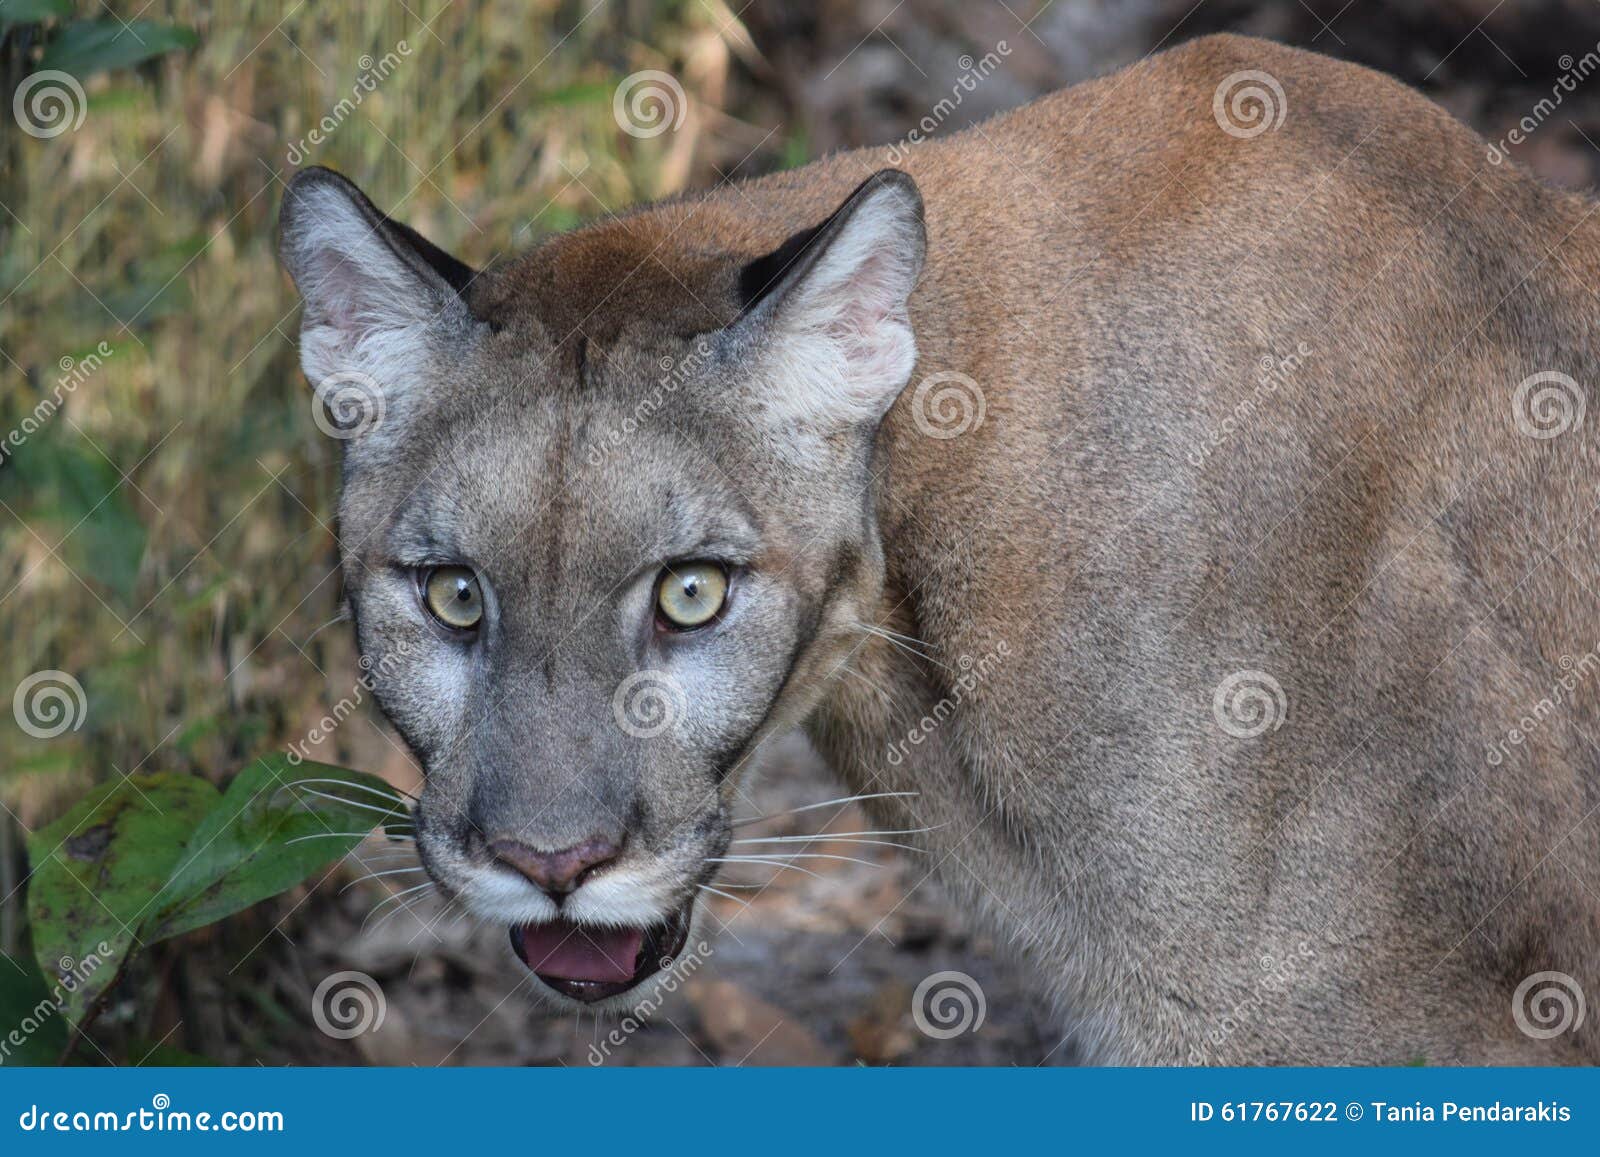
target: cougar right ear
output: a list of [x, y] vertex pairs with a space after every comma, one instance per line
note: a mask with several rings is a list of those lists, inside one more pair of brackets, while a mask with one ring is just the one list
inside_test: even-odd
[[406, 386], [436, 347], [475, 324], [463, 297], [477, 273], [409, 228], [384, 216], [354, 184], [328, 169], [313, 166], [298, 173], [287, 189], [280, 213], [279, 255], [305, 302], [300, 341], [302, 369], [315, 388], [335, 374], [371, 379], [387, 394]]
[[741, 316], [724, 332], [729, 348], [756, 368], [756, 379], [747, 402], [775, 424], [788, 429], [798, 424], [825, 430], [878, 423], [910, 377], [916, 356], [908, 303], [923, 264], [926, 247], [922, 200], [913, 179], [904, 172], [888, 169], [870, 176], [822, 223], [793, 236], [774, 251], [745, 265], [738, 276]]

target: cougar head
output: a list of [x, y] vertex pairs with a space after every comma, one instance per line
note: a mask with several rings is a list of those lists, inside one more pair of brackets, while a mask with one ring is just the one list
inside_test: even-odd
[[[630, 1005], [685, 947], [699, 888], [715, 876], [731, 839], [730, 809], [751, 753], [812, 710], [883, 590], [871, 471], [875, 430], [910, 376], [916, 356], [907, 305], [925, 250], [920, 197], [910, 177], [889, 169], [868, 179], [831, 215], [775, 248], [752, 250], [734, 212], [682, 203], [562, 236], [503, 266], [480, 274], [379, 212], [348, 180], [318, 168], [298, 174], [282, 205], [280, 254], [302, 297], [301, 366], [324, 404], [318, 422], [345, 443], [338, 529], [345, 586], [377, 700], [426, 772], [417, 818], [417, 847], [432, 880], [476, 914], [508, 925], [515, 951], [556, 999]], [[665, 211], [686, 234], [663, 249]]]

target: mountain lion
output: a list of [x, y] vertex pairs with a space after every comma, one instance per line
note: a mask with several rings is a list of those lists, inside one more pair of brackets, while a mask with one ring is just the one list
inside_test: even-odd
[[426, 768], [417, 845], [432, 879], [477, 914], [501, 922], [547, 997], [576, 1006], [623, 1007], [652, 992], [689, 937], [697, 893], [723, 866], [739, 782], [768, 740], [802, 726], [887, 832], [902, 832], [974, 916], [1024, 960], [1077, 1056], [1109, 1063], [1574, 1062], [1600, 1058], [1600, 895], [1600, 423], [1585, 411], [1600, 373], [1600, 226], [1594, 201], [1543, 187], [1422, 96], [1365, 69], [1256, 40], [1212, 36], [939, 140], [854, 153], [605, 219], [482, 272], [446, 255], [326, 169], [300, 172], [283, 202], [281, 255], [304, 300], [301, 361], [346, 442], [340, 530], [348, 594], [382, 707]]

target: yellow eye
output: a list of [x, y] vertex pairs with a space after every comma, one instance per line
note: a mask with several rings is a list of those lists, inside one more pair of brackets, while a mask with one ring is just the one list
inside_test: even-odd
[[721, 567], [713, 563], [698, 562], [674, 566], [664, 571], [657, 585], [657, 607], [664, 619], [673, 626], [682, 629], [698, 627], [712, 620], [722, 607], [727, 593], [727, 575]]
[[457, 566], [441, 566], [428, 571], [423, 584], [425, 600], [429, 610], [440, 622], [455, 629], [466, 630], [475, 627], [482, 618], [482, 598], [476, 575], [469, 568]]

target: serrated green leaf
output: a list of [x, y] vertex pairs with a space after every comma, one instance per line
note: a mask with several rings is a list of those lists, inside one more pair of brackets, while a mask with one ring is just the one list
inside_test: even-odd
[[59, 820], [29, 836], [28, 849], [32, 871], [27, 902], [36, 958], [46, 979], [66, 975], [93, 958], [93, 970], [63, 994], [62, 1014], [68, 1026], [79, 1024], [115, 979], [154, 907], [153, 902], [176, 867], [190, 833], [218, 801], [216, 790], [203, 779], [182, 774], [159, 773], [126, 777], [96, 789]]
[[50, 41], [40, 61], [41, 70], [60, 70], [82, 79], [103, 71], [132, 66], [165, 53], [192, 48], [199, 43], [199, 36], [190, 28], [144, 20], [99, 20], [74, 22], [66, 26]]
[[147, 923], [145, 938], [152, 941], [168, 938], [214, 922], [293, 887], [342, 858], [376, 828], [406, 816], [403, 799], [383, 779], [361, 772], [306, 761], [296, 766], [282, 753], [257, 760], [236, 777], [226, 794], [191, 836], [180, 866], [152, 908], [156, 915]]

